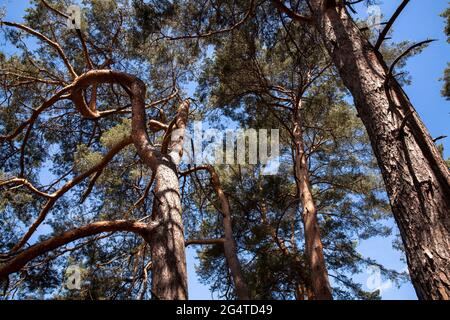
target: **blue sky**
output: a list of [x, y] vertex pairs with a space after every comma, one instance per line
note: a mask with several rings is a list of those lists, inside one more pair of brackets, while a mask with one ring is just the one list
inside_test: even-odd
[[[433, 137], [444, 135], [450, 136], [450, 106], [448, 101], [441, 97], [440, 92], [442, 85], [440, 79], [447, 64], [449, 55], [449, 45], [443, 32], [445, 24], [444, 19], [439, 16], [448, 6], [447, 0], [412, 0], [394, 26], [393, 42], [407, 40], [416, 42], [431, 38], [438, 39], [419, 55], [414, 57], [409, 60], [406, 68], [412, 77], [412, 84], [404, 88]], [[407, 267], [401, 261], [401, 254], [392, 249], [391, 239], [375, 238], [360, 243], [358, 249], [363, 255], [373, 258], [387, 267], [402, 271]], [[211, 294], [208, 288], [200, 283], [195, 273], [195, 248], [189, 248], [187, 258], [189, 277], [189, 294], [191, 299], [211, 299]], [[6, 20], [15, 21], [20, 21], [29, 0], [0, 0], [0, 7], [6, 7]], [[417, 299], [411, 284], [407, 283], [398, 288], [393, 286], [381, 292], [383, 299]], [[397, 0], [389, 0], [381, 3], [381, 11], [386, 18], [390, 17], [401, 1]], [[365, 289], [370, 272], [353, 276], [356, 280], [363, 284]], [[450, 157], [450, 137], [441, 141], [444, 145], [446, 158]], [[365, 6], [358, 5], [357, 9], [361, 18], [367, 17]], [[0, 38], [1, 49], [9, 52], [11, 48], [6, 47]]]

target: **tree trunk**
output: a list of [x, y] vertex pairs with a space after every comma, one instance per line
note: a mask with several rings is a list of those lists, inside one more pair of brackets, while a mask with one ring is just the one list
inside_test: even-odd
[[187, 299], [188, 295], [187, 290], [187, 277], [185, 251], [185, 244], [182, 217], [182, 211], [179, 190], [179, 184], [176, 167], [172, 162], [163, 160], [156, 168], [155, 181], [155, 191], [154, 208], [152, 220], [158, 222], [158, 227], [155, 228], [150, 240], [152, 263], [152, 293], [157, 299], [166, 300], [182, 300]]
[[132, 136], [133, 142], [141, 159], [155, 173], [155, 184], [153, 205], [152, 222], [158, 224], [150, 238], [152, 262], [152, 294], [156, 299], [169, 300], [183, 300], [188, 298], [184, 231], [177, 168], [181, 158], [183, 149], [184, 133], [188, 116], [190, 100], [183, 101], [179, 106], [172, 132], [167, 128], [161, 150], [156, 149], [149, 141], [146, 129], [145, 96], [146, 90], [145, 84], [141, 81], [136, 80], [131, 84], [132, 100]]
[[390, 76], [387, 66], [380, 55], [363, 35], [340, 1], [312, 0], [311, 4], [314, 24], [321, 34], [324, 43], [345, 85], [353, 96], [356, 108], [365, 126], [382, 173], [394, 216], [400, 230], [406, 253], [411, 278], [419, 299], [450, 299], [450, 177], [449, 172], [433, 141], [398, 82]]
[[[273, 241], [280, 251], [285, 257], [290, 259], [293, 258], [294, 262], [294, 268], [295, 268], [299, 278], [295, 287], [294, 293], [297, 300], [303, 300], [306, 294], [309, 301], [313, 299], [311, 292], [311, 282], [309, 279], [309, 275], [306, 274], [304, 264], [297, 253], [298, 252], [291, 252], [289, 248], [285, 244], [283, 240], [279, 238], [276, 231], [272, 226], [267, 219], [267, 207], [265, 201], [263, 200], [260, 205], [261, 211], [261, 216], [262, 222], [267, 229]], [[261, 185], [259, 188], [262, 193]]]
[[317, 211], [313, 197], [310, 183], [306, 155], [305, 156], [304, 146], [302, 124], [300, 112], [300, 106], [299, 105], [294, 115], [294, 128], [293, 132], [295, 141], [295, 175], [301, 199], [302, 213], [302, 218], [304, 226], [305, 240], [305, 254], [307, 262], [310, 268], [310, 280], [315, 299], [320, 300], [332, 300], [332, 293], [327, 271], [320, 234], [320, 229], [317, 218]]
[[215, 170], [212, 166], [209, 166], [209, 170], [211, 175], [211, 180], [221, 204], [221, 208], [223, 217], [224, 237], [224, 253], [235, 287], [236, 296], [241, 300], [248, 300], [250, 299], [247, 285], [242, 273], [241, 265], [238, 258], [237, 253], [236, 243], [234, 239], [232, 225], [231, 214], [228, 199], [224, 193], [220, 183], [219, 177]]

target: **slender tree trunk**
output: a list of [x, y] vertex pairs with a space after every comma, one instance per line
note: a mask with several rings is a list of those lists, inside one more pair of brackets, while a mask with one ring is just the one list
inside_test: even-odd
[[182, 211], [179, 190], [179, 182], [176, 167], [173, 163], [167, 160], [162, 162], [156, 167], [154, 210], [152, 220], [158, 222], [159, 226], [155, 228], [150, 240], [152, 263], [152, 293], [156, 296], [155, 298], [163, 300], [182, 300], [187, 299], [188, 295], [187, 288], [187, 278], [184, 234], [182, 218]]
[[396, 80], [389, 76], [388, 68], [380, 55], [363, 35], [340, 1], [312, 0], [313, 22], [321, 34], [324, 43], [336, 66], [345, 85], [353, 95], [357, 110], [367, 130], [376, 157], [382, 173], [394, 216], [399, 227], [405, 249], [411, 278], [419, 299], [450, 299], [450, 177], [449, 172], [430, 135], [418, 116], [406, 95]]
[[310, 276], [311, 286], [314, 293], [314, 298], [318, 300], [328, 300], [333, 299], [323, 252], [323, 247], [320, 235], [320, 229], [317, 218], [317, 211], [313, 197], [310, 183], [306, 156], [304, 148], [303, 133], [300, 111], [300, 104], [294, 114], [294, 128], [293, 132], [295, 141], [295, 175], [301, 199], [302, 213], [302, 218], [304, 226], [305, 240], [305, 253], [308, 264], [310, 268]]
[[291, 252], [289, 248], [285, 245], [284, 241], [279, 238], [275, 229], [272, 227], [267, 219], [267, 207], [264, 199], [261, 204], [261, 214], [262, 222], [268, 230], [270, 234], [272, 239], [275, 243], [283, 255], [288, 258], [293, 258], [294, 262], [294, 267], [298, 273], [299, 279], [294, 292], [295, 296], [297, 300], [303, 300], [305, 296], [310, 300], [314, 299], [311, 289], [310, 275], [307, 275], [304, 271], [304, 264], [297, 253], [298, 252]]
[[237, 254], [236, 243], [234, 239], [232, 225], [231, 214], [228, 199], [224, 193], [220, 183], [219, 177], [214, 168], [210, 166], [209, 169], [211, 176], [212, 183], [214, 187], [221, 204], [221, 208], [223, 217], [224, 237], [224, 254], [235, 286], [236, 296], [241, 300], [246, 300], [250, 299], [247, 285], [242, 273], [242, 269]]

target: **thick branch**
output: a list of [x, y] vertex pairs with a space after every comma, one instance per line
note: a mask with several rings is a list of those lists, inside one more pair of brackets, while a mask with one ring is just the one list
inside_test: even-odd
[[211, 183], [219, 199], [221, 206], [221, 212], [223, 216], [224, 240], [223, 238], [224, 251], [225, 257], [232, 276], [238, 298], [242, 300], [249, 300], [249, 293], [248, 288], [243, 276], [240, 263], [237, 254], [236, 243], [234, 239], [232, 225], [231, 214], [228, 199], [223, 190], [221, 185], [219, 176], [212, 165], [206, 165], [206, 166], [196, 167], [182, 173], [185, 174], [199, 170], [206, 170], [210, 173], [211, 179]]
[[156, 225], [149, 224], [124, 220], [117, 220], [115, 221], [105, 221], [95, 222], [79, 228], [71, 230], [23, 250], [8, 261], [1, 265], [0, 266], [0, 278], [4, 277], [11, 273], [17, 272], [22, 268], [30, 261], [37, 257], [64, 245], [68, 244], [76, 240], [86, 237], [105, 232], [114, 232], [121, 231], [132, 232], [141, 235], [144, 239], [148, 239], [149, 235]]
[[297, 13], [292, 10], [286, 6], [284, 4], [281, 0], [272, 0], [272, 2], [277, 9], [281, 12], [286, 14], [289, 17], [294, 20], [305, 23], [309, 24], [313, 23], [311, 17], [304, 16]]

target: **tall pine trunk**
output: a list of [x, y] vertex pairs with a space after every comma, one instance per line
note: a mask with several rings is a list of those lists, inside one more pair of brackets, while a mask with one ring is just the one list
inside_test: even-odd
[[159, 225], [152, 234], [150, 241], [152, 264], [152, 292], [155, 298], [163, 300], [183, 300], [188, 298], [184, 231], [182, 219], [182, 212], [181, 201], [179, 191], [179, 182], [176, 167], [170, 160], [160, 162], [156, 169], [155, 180], [155, 195], [152, 221], [157, 221]]
[[242, 273], [242, 270], [240, 262], [238, 258], [236, 243], [233, 234], [230, 206], [227, 197], [222, 189], [219, 177], [213, 166], [209, 166], [209, 170], [211, 175], [211, 180], [221, 204], [221, 208], [223, 217], [224, 237], [224, 253], [235, 287], [236, 296], [237, 296], [239, 300], [250, 300], [249, 291], [246, 282]]
[[145, 107], [146, 86], [142, 81], [136, 80], [131, 84], [132, 100], [132, 136], [133, 142], [141, 159], [155, 173], [155, 183], [152, 218], [150, 222], [159, 224], [151, 235], [149, 241], [151, 247], [152, 267], [152, 294], [156, 299], [167, 300], [183, 300], [188, 298], [185, 244], [181, 202], [179, 189], [178, 168], [182, 154], [185, 129], [187, 123], [190, 101], [186, 100], [180, 104], [172, 130], [169, 127], [166, 131], [161, 149], [157, 148], [150, 143], [146, 128], [147, 126]]
[[310, 270], [310, 278], [311, 286], [314, 295], [314, 299], [321, 300], [332, 300], [332, 293], [325, 261], [320, 233], [320, 229], [317, 218], [317, 209], [314, 200], [310, 183], [306, 156], [304, 146], [302, 122], [300, 112], [300, 104], [294, 114], [294, 130], [293, 130], [295, 146], [295, 152], [294, 156], [295, 166], [295, 176], [301, 199], [302, 213], [302, 219], [304, 227], [305, 247], [305, 254]]
[[365, 126], [382, 173], [394, 216], [400, 230], [406, 253], [411, 278], [419, 299], [450, 299], [450, 177], [449, 172], [430, 135], [403, 90], [394, 78], [386, 79], [389, 71], [381, 56], [363, 35], [340, 1], [310, 0], [313, 13], [313, 23], [321, 34], [324, 43], [345, 85], [353, 96], [358, 113]]

